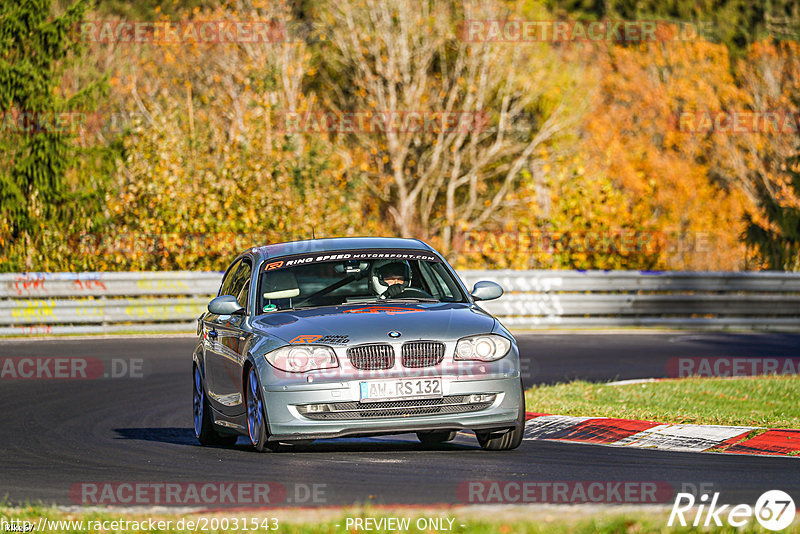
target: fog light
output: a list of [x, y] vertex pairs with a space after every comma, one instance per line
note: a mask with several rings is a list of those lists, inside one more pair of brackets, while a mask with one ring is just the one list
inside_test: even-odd
[[469, 403], [481, 403], [492, 402], [496, 396], [493, 394], [474, 394], [469, 396]]
[[329, 411], [327, 404], [317, 404], [313, 405], [309, 405], [305, 406], [306, 413], [320, 413], [324, 412]]

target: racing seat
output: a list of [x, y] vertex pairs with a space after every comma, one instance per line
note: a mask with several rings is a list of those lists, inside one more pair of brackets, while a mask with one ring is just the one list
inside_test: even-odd
[[299, 296], [300, 290], [295, 275], [291, 271], [285, 270], [283, 271], [276, 271], [266, 274], [262, 285], [263, 297], [270, 304], [275, 304], [279, 309], [288, 307], [292, 308], [292, 298]]

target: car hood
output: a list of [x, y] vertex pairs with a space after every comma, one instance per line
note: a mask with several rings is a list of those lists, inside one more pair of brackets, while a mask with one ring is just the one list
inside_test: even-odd
[[[368, 304], [324, 307], [277, 312], [260, 316], [253, 321], [253, 328], [279, 338], [288, 343], [323, 343], [337, 345], [351, 345], [370, 342], [404, 341], [420, 339], [453, 340], [469, 335], [492, 332], [495, 321], [493, 317], [476, 306], [464, 303], [396, 303]], [[391, 338], [388, 332], [400, 332], [400, 337]]]

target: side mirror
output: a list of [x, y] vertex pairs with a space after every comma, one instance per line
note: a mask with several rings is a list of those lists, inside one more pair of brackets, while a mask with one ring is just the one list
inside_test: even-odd
[[494, 282], [488, 281], [479, 281], [474, 286], [471, 295], [475, 301], [484, 301], [496, 299], [503, 295], [504, 291], [500, 285]]
[[212, 314], [221, 315], [229, 315], [240, 314], [245, 312], [244, 308], [240, 305], [235, 297], [231, 295], [221, 295], [210, 301], [208, 305], [208, 309]]

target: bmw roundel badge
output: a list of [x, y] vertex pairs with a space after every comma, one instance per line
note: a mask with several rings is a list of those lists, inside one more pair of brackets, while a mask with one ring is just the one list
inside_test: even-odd
[[388, 331], [388, 336], [392, 338], [399, 338], [401, 335], [401, 333], [397, 331], [390, 331], [389, 333]]

